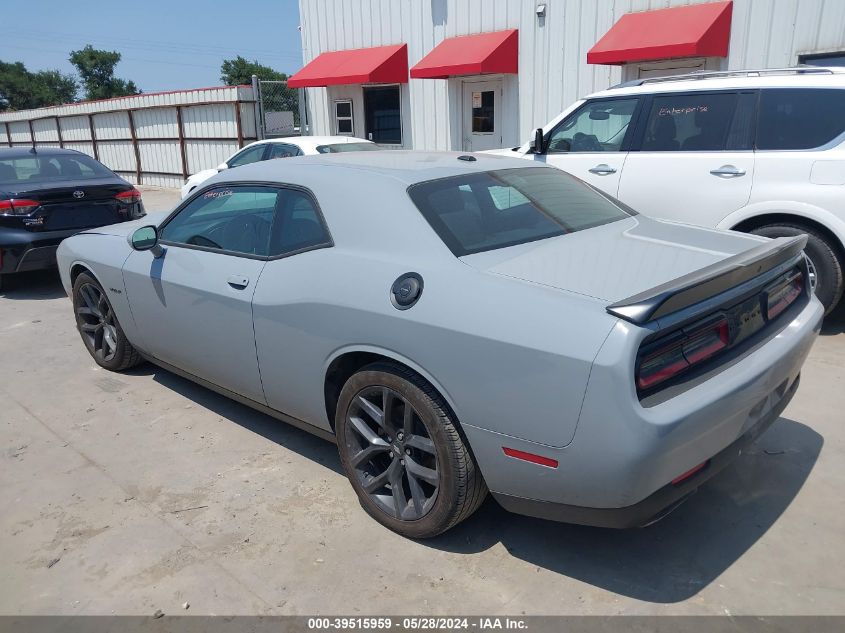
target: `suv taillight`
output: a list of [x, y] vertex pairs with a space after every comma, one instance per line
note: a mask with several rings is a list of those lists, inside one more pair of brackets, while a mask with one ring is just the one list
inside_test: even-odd
[[12, 199], [10, 200], [0, 200], [0, 214], [11, 215], [27, 215], [36, 209], [41, 205], [39, 201], [27, 199]]
[[133, 188], [132, 189], [118, 193], [115, 198], [120, 201], [127, 204], [136, 203], [141, 200], [141, 193], [137, 189]]
[[648, 390], [684, 372], [688, 369], [709, 359], [727, 347], [730, 341], [730, 328], [727, 319], [721, 314], [686, 328], [665, 340], [646, 346], [640, 353], [637, 365], [636, 384], [640, 391]]

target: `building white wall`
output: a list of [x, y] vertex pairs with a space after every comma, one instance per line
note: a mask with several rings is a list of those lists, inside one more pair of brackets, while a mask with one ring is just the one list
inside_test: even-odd
[[[164, 186], [180, 186], [186, 175], [218, 165], [241, 146], [256, 139], [256, 127], [253, 91], [248, 85], [151, 94], [72, 104], [31, 110], [0, 113], [0, 146], [60, 146], [90, 154], [131, 182], [138, 184], [139, 163], [140, 156], [140, 183]], [[180, 114], [185, 147], [185, 160], [183, 164], [179, 130]], [[240, 117], [240, 139], [238, 129], [238, 117]]]
[[[503, 145], [525, 142], [535, 128], [547, 122], [576, 99], [620, 82], [631, 73], [619, 66], [587, 65], [586, 53], [624, 13], [705, 2], [709, 0], [459, 0], [299, 0], [304, 63], [308, 62], [324, 51], [407, 43], [410, 68], [445, 38], [513, 28], [519, 29], [519, 72], [508, 95], [517, 101], [505, 124]], [[734, 0], [729, 58], [709, 60], [706, 67], [728, 69], [794, 66], [800, 54], [845, 50], [845, 0]], [[403, 88], [403, 124], [409, 132], [404, 138], [406, 147], [440, 150], [460, 148], [460, 113], [457, 106], [461, 80], [411, 79]], [[331, 135], [330, 105], [335, 96], [361, 87], [307, 88], [311, 133]], [[535, 6], [546, 4], [546, 18], [536, 17]]]

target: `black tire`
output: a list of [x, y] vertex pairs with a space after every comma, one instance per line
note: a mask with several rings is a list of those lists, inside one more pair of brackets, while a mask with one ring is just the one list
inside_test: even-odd
[[843, 275], [843, 263], [837, 253], [837, 248], [829, 242], [829, 238], [812, 228], [800, 224], [784, 223], [774, 223], [753, 229], [751, 233], [771, 238], [796, 236], [805, 233], [809, 238], [804, 252], [810, 260], [815, 270], [816, 280], [815, 293], [825, 308], [825, 314], [831, 313], [842, 297], [845, 286], [845, 279]]
[[[364, 367], [348, 379], [341, 392], [336, 410], [335, 425], [341, 463], [365, 511], [384, 526], [408, 538], [430, 538], [442, 533], [467, 518], [481, 505], [487, 494], [487, 487], [455, 419], [448, 406], [437, 391], [417, 374], [400, 365], [388, 362], [379, 362]], [[371, 393], [375, 390], [385, 390], [398, 397], [393, 406], [402, 406], [404, 428], [408, 428], [404, 409], [409, 402], [415, 415], [413, 422], [417, 438], [427, 434], [431, 442], [426, 453], [399, 444], [399, 432], [392, 439], [387, 431], [381, 435], [394, 450], [381, 448], [382, 454], [377, 458], [388, 464], [383, 475], [395, 465], [397, 458], [403, 458], [399, 478], [409, 513], [417, 516], [400, 518], [397, 508], [391, 515], [377, 495], [365, 491], [364, 485], [375, 481], [378, 477], [365, 478], [360, 469], [378, 468], [374, 458], [355, 467], [352, 463], [355, 453], [362, 450], [361, 439], [348, 420], [360, 400], [359, 395]], [[422, 512], [414, 499], [410, 464], [425, 458], [429, 453], [434, 456], [434, 462], [428, 462], [437, 472], [437, 488], [427, 503], [428, 509]], [[414, 476], [416, 490], [422, 490], [419, 480]], [[392, 499], [397, 499], [390, 485], [381, 489], [391, 489]], [[401, 507], [401, 502], [396, 502], [395, 508]], [[374, 425], [377, 432], [384, 429]], [[427, 490], [432, 488], [425, 481]]]
[[[122, 371], [139, 364], [144, 360], [128, 340], [120, 325], [104, 290], [94, 277], [86, 273], [80, 273], [73, 284], [72, 297], [77, 329], [88, 351], [97, 364], [106, 369], [113, 371]], [[94, 307], [90, 298], [99, 293], [98, 299]], [[104, 340], [104, 331], [108, 328], [108, 341]]]

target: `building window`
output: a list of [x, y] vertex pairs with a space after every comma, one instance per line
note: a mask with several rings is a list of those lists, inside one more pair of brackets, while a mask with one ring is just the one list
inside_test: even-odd
[[845, 51], [831, 53], [799, 55], [799, 63], [815, 66], [832, 66], [845, 67]]
[[367, 87], [363, 88], [366, 138], [371, 141], [381, 144], [401, 144], [400, 86], [384, 86], [382, 87]]
[[340, 101], [335, 101], [335, 129], [337, 135], [353, 135], [353, 127], [352, 104], [352, 100], [344, 100]]
[[491, 90], [490, 91], [472, 92], [472, 133], [490, 133], [494, 132], [494, 127], [495, 113], [494, 109], [495, 97], [495, 92]]

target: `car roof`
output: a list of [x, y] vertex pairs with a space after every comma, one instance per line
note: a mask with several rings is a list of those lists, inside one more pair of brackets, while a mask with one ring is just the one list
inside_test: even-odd
[[43, 156], [70, 155], [79, 155], [83, 153], [75, 150], [51, 147], [37, 147], [34, 153], [32, 146], [20, 146], [22, 147], [0, 148], [0, 158], [21, 158]]
[[693, 72], [681, 75], [633, 80], [590, 95], [586, 98], [595, 98], [626, 95], [634, 95], [670, 92], [764, 88], [845, 88], [845, 68], [829, 67], [795, 67], [797, 68]]
[[289, 137], [283, 137], [260, 140], [252, 143], [249, 145], [272, 143], [280, 143], [293, 145], [305, 149], [313, 149], [321, 145], [341, 144], [350, 143], [363, 143], [372, 144], [372, 142], [365, 139], [349, 136], [293, 136]]
[[365, 187], [378, 182], [392, 181], [401, 183], [403, 188], [416, 183], [469, 173], [511, 168], [546, 167], [541, 164], [520, 159], [486, 154], [474, 154], [463, 152], [437, 152], [402, 150], [387, 150], [378, 152], [353, 152], [295, 157], [281, 161], [263, 161], [241, 166], [234, 170], [225, 170], [208, 181], [217, 183], [243, 181], [299, 184], [309, 187], [318, 182], [317, 189], [321, 186], [334, 186], [336, 176], [346, 177], [351, 175]]

